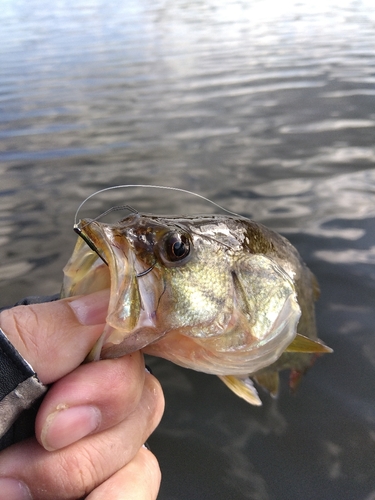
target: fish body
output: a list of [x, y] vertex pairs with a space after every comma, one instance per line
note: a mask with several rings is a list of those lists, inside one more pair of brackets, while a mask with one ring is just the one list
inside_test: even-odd
[[91, 359], [116, 357], [142, 349], [145, 353], [162, 357], [188, 368], [217, 375], [237, 394], [253, 404], [261, 404], [252, 383], [254, 379], [276, 395], [278, 384], [278, 371], [287, 367], [300, 374], [311, 364], [313, 352], [330, 352], [317, 338], [314, 305], [318, 289], [316, 280], [295, 249], [284, 237], [260, 224], [240, 216], [216, 215], [186, 216], [162, 216], [134, 213], [114, 225], [88, 219], [80, 220], [78, 230], [83, 239], [79, 238], [72, 256], [64, 270], [63, 296], [84, 294], [110, 287], [110, 300], [106, 326], [100, 341], [90, 355]]

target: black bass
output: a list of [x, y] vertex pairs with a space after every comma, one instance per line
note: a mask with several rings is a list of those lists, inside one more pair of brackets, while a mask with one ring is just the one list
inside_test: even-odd
[[246, 218], [234, 215], [164, 216], [149, 215], [135, 212], [114, 225], [87, 219], [80, 220], [75, 229], [80, 235], [71, 258], [64, 269], [63, 297], [89, 293], [110, 287], [110, 300], [106, 326], [100, 341], [90, 355], [90, 359], [109, 358], [116, 357], [142, 349], [145, 353], [165, 358], [181, 366], [217, 375], [238, 395], [253, 404], [261, 404], [252, 380], [262, 385], [275, 395], [278, 389], [278, 371], [285, 368], [292, 369], [292, 386], [319, 353], [332, 352], [317, 337], [315, 321], [314, 302], [318, 295], [318, 285], [312, 273], [303, 262], [295, 248], [282, 236], [260, 224]]

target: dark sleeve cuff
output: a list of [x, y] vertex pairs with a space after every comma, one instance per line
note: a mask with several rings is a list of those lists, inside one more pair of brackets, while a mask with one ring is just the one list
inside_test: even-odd
[[0, 392], [0, 437], [2, 437], [11, 427], [23, 410], [30, 408], [36, 400], [46, 392], [47, 387], [39, 381], [36, 374], [30, 365], [20, 354], [14, 347], [0, 328], [0, 375], [1, 379]]

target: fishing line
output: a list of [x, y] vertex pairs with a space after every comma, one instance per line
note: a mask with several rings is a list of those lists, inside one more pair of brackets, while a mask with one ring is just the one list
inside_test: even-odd
[[[88, 200], [97, 195], [104, 192], [116, 189], [137, 188], [144, 188], [161, 189], [180, 192], [192, 195], [210, 203], [220, 209], [232, 215], [242, 217], [241, 215], [231, 211], [227, 209], [207, 198], [202, 195], [180, 188], [173, 187], [167, 186], [151, 185], [137, 184], [131, 184], [129, 185], [118, 185], [104, 188], [93, 193], [86, 198], [78, 207], [75, 214], [74, 221], [74, 228], [77, 228], [78, 224], [77, 223], [78, 214], [82, 207]], [[123, 208], [124, 207], [115, 207], [112, 209], [110, 209], [99, 216], [99, 218], [111, 211]], [[127, 205], [126, 208], [130, 208]]]
[[[81, 229], [83, 229], [92, 223], [95, 222], [104, 217], [110, 213], [117, 211], [126, 210], [135, 214], [136, 214], [140, 213], [135, 209], [129, 205], [123, 205], [119, 206], [115, 206], [110, 208], [93, 219], [92, 219], [84, 225], [81, 225]], [[76, 224], [73, 226], [75, 227], [78, 225]]]

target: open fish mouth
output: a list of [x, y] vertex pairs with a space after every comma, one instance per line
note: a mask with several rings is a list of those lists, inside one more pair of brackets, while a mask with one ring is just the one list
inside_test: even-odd
[[80, 222], [80, 230], [84, 239], [79, 239], [72, 258], [64, 269], [65, 277], [62, 295], [73, 295], [89, 293], [106, 288], [110, 288], [110, 298], [105, 330], [98, 344], [90, 355], [92, 359], [97, 359], [104, 354], [106, 346], [116, 345], [116, 356], [136, 351], [167, 333], [158, 320], [158, 311], [164, 287], [162, 277], [154, 268], [154, 262], [146, 262], [137, 257], [136, 250], [139, 250], [139, 242], [136, 242], [130, 224], [128, 229], [124, 223], [119, 231], [114, 231], [112, 226], [85, 219]]

